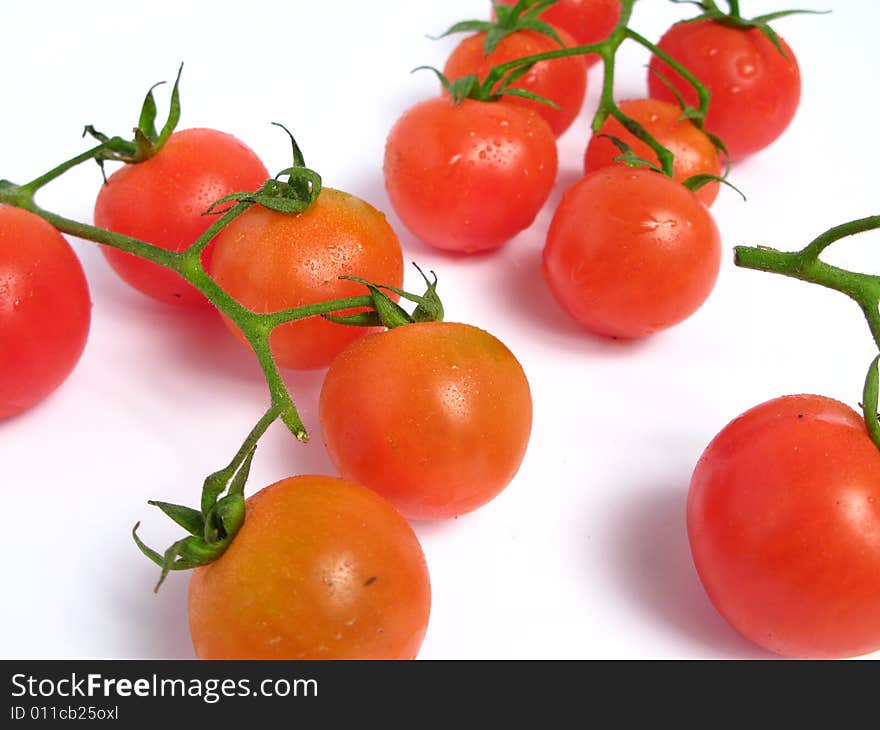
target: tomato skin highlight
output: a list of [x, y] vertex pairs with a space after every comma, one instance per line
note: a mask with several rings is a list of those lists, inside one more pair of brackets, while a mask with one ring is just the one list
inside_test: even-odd
[[[98, 194], [94, 214], [95, 226], [143, 240], [166, 249], [179, 252], [187, 248], [217, 219], [217, 215], [202, 215], [209, 206], [218, 199], [231, 193], [258, 189], [269, 177], [268, 171], [253, 151], [233, 136], [211, 129], [194, 128], [174, 133], [155, 156], [141, 163], [126, 165], [112, 174]], [[146, 295], [163, 302], [193, 306], [211, 306], [207, 299], [196, 289], [174, 272], [123, 251], [104, 246], [101, 250], [113, 268], [126, 282]], [[211, 256], [210, 246], [203, 254], [202, 261], [207, 264]]]
[[248, 498], [244, 524], [220, 559], [193, 572], [189, 592], [190, 631], [196, 653], [200, 659], [414, 659], [425, 636], [430, 609], [430, 582], [424, 556], [412, 528], [385, 500], [362, 486], [328, 476], [300, 476], [279, 481]]
[[[540, 19], [564, 30], [572, 36], [579, 45], [588, 45], [602, 41], [613, 31], [619, 19], [621, 10], [619, 0], [559, 0], [556, 4], [552, 5], [541, 14]], [[591, 54], [585, 58], [589, 66], [599, 61], [599, 55]], [[500, 0], [503, 4], [514, 5], [518, 0]]]
[[[544, 119], [557, 137], [565, 131], [579, 114], [587, 88], [586, 64], [583, 56], [576, 56], [537, 63], [512, 86], [521, 88], [555, 102], [561, 109], [556, 109], [546, 104], [514, 96], [506, 97], [505, 102], [533, 110]], [[541, 33], [530, 31], [519, 31], [504, 38], [489, 56], [484, 55], [485, 32], [466, 37], [452, 52], [445, 65], [444, 74], [451, 81], [470, 74], [476, 74], [482, 82], [492, 67], [527, 56], [559, 49], [560, 45], [551, 38]], [[565, 46], [577, 45], [569, 33], [559, 29], [558, 33]]]
[[87, 282], [81, 264], [69, 244], [54, 227], [31, 212], [7, 205], [0, 205], [0, 420], [22, 412], [44, 399], [66, 379], [79, 360], [88, 338], [91, 316], [91, 301]]
[[[698, 174], [721, 175], [721, 165], [718, 153], [709, 138], [690, 121], [681, 119], [681, 108], [677, 105], [653, 99], [619, 101], [618, 106], [623, 113], [641, 123], [661, 144], [674, 154], [674, 179], [679, 182]], [[659, 160], [655, 152], [645, 143], [626, 130], [615, 117], [608, 117], [598, 132], [590, 140], [585, 153], [584, 168], [586, 174], [603, 167], [618, 164], [613, 160], [622, 153], [610, 139], [599, 136], [604, 135], [613, 136], [628, 144], [636, 155], [658, 165]], [[713, 203], [718, 193], [719, 183], [713, 182], [698, 189], [694, 194], [707, 207]]]
[[334, 361], [327, 373], [319, 400], [320, 424], [329, 456], [342, 475], [378, 491], [410, 519], [442, 519], [470, 512], [495, 497], [514, 477], [525, 453], [531, 428], [532, 404], [528, 383], [519, 362], [499, 340], [477, 328], [459, 323], [418, 323], [371, 335], [353, 344]]
[[866, 654], [880, 648], [880, 453], [868, 436], [861, 417], [845, 404], [818, 395], [785, 396], [754, 407], [727, 425], [709, 445], [697, 465], [691, 483], [687, 509], [688, 531], [695, 565], [709, 597], [729, 623], [748, 639], [774, 652], [790, 657], [835, 658]]
[[[367, 294], [363, 284], [338, 279], [344, 275], [359, 276], [375, 283], [401, 287], [403, 280], [403, 257], [398, 239], [382, 213], [355, 196], [329, 188], [323, 188], [317, 200], [303, 214], [289, 215], [254, 206], [235, 220], [216, 237], [214, 254], [210, 266], [211, 275], [230, 295], [252, 311], [271, 312], [329, 300]], [[280, 366], [297, 369], [324, 368], [350, 343], [371, 330], [338, 324], [316, 317], [280, 325], [270, 336], [271, 349]], [[227, 325], [240, 341], [247, 342], [236, 326], [226, 319]]]
[[530, 225], [550, 194], [557, 172], [557, 148], [552, 131], [543, 119], [533, 112], [504, 102], [481, 102], [468, 99], [455, 107], [447, 96], [422, 101], [406, 112], [394, 125], [387, 140], [384, 164], [385, 185], [392, 205], [403, 222], [418, 238], [440, 249], [468, 253], [496, 248]]
[[556, 299], [571, 316], [595, 334], [621, 338], [643, 337], [676, 324], [695, 312], [712, 291], [720, 266], [720, 235], [711, 215], [689, 190], [667, 177], [649, 170], [614, 166], [599, 169], [582, 179], [565, 193], [550, 225], [543, 257], [543, 275]]
[[[758, 29], [744, 30], [725, 26], [712, 20], [674, 24], [659, 41], [658, 46], [682, 64], [710, 89], [712, 95], [705, 125], [706, 129], [720, 137], [725, 144], [732, 160], [738, 160], [763, 149], [780, 136], [793, 119], [800, 100], [801, 79], [796, 57], [785, 41], [780, 37], [784, 57]], [[689, 104], [697, 106], [696, 92], [686, 81], [666, 64], [653, 55], [648, 76], [650, 97], [676, 104], [673, 93], [653, 70], [661, 72], [683, 95]]]

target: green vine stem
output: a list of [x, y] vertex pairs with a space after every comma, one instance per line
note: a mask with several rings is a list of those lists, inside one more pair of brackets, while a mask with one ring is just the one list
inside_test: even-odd
[[[735, 248], [735, 263], [740, 267], [779, 274], [822, 286], [846, 294], [858, 304], [866, 319], [876, 346], [880, 349], [880, 276], [845, 270], [822, 261], [819, 257], [832, 244], [844, 238], [861, 233], [880, 229], [880, 216], [871, 216], [835, 226], [819, 236], [798, 252], [784, 252], [761, 246], [755, 247], [739, 246]], [[863, 409], [866, 428], [874, 443], [880, 448], [880, 423], [878, 419], [878, 355], [869, 366], [863, 392]]]
[[[244, 520], [244, 486], [258, 441], [272, 423], [280, 419], [298, 440], [305, 443], [309, 436], [270, 350], [270, 335], [276, 327], [309, 317], [322, 316], [341, 325], [397, 327], [416, 321], [437, 321], [443, 318], [443, 306], [436, 292], [436, 277], [431, 281], [419, 270], [428, 288], [423, 296], [353, 277], [346, 277], [365, 286], [365, 295], [336, 299], [269, 313], [258, 313], [245, 308], [209, 276], [201, 261], [201, 252], [219, 232], [255, 204], [287, 214], [300, 214], [314, 202], [321, 190], [320, 175], [306, 167], [301, 152], [291, 134], [293, 165], [266, 182], [259, 190], [234, 193], [215, 202], [206, 213], [213, 213], [219, 217], [182, 252], [168, 250], [144, 241], [67, 218], [37, 206], [35, 198], [40, 189], [74, 167], [92, 159], [100, 165], [109, 160], [137, 163], [155, 154], [171, 134], [180, 114], [176, 82], [168, 121], [160, 134], [155, 128], [155, 103], [149, 90], [133, 143], [86, 129], [102, 143], [66, 161], [22, 186], [0, 179], [0, 203], [21, 208], [44, 219], [62, 233], [122, 250], [177, 273], [193, 286], [240, 329], [256, 355], [267, 384], [271, 403], [227, 466], [204, 479], [199, 510], [158, 501], [150, 501], [190, 534], [160, 554], [145, 545], [137, 535], [137, 524], [131, 535], [141, 551], [163, 569], [156, 590], [171, 570], [187, 569], [212, 562], [225, 550]], [[411, 316], [384, 292], [389, 291], [417, 304]], [[227, 202], [229, 206], [223, 210], [215, 210]]]
[[[603, 41], [591, 44], [565, 47], [516, 59], [493, 67], [481, 83], [475, 76], [468, 76], [450, 82], [434, 69], [456, 102], [469, 98], [485, 101], [495, 101], [506, 95], [524, 96], [541, 101], [548, 102], [512, 85], [537, 62], [586, 54], [599, 54], [603, 64], [603, 84], [598, 108], [592, 123], [592, 130], [597, 133], [607, 118], [612, 115], [631, 133], [650, 147], [658, 157], [661, 171], [669, 177], [673, 176], [674, 155], [655, 138], [644, 126], [621, 111], [614, 98], [615, 60], [617, 51], [624, 41], [631, 40], [648, 49], [680, 74], [695, 89], [699, 102], [698, 109], [685, 109], [682, 114], [702, 130], [710, 100], [710, 92], [688, 69], [644, 37], [628, 27], [636, 0], [621, 0], [621, 12], [616, 26]], [[627, 157], [627, 164], [644, 164], [644, 161]], [[469, 22], [457, 25], [469, 28]]]

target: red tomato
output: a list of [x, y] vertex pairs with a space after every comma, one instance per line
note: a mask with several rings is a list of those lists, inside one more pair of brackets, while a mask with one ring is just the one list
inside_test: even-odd
[[[620, 102], [619, 107], [623, 113], [641, 123], [660, 143], [674, 154], [674, 179], [680, 182], [694, 175], [701, 174], [721, 175], [721, 167], [718, 153], [708, 136], [688, 120], [682, 120], [680, 106], [652, 99], [640, 99]], [[615, 164], [614, 159], [622, 153], [611, 140], [598, 135], [608, 135], [618, 138], [630, 146], [636, 155], [652, 162], [659, 163], [657, 156], [650, 147], [625, 129], [617, 119], [609, 116], [597, 134], [592, 137], [586, 150], [584, 163], [587, 174], [597, 169]], [[696, 197], [709, 207], [718, 193], [719, 183], [710, 183], [695, 192]]]
[[[765, 148], [785, 130], [793, 118], [799, 103], [801, 83], [797, 61], [789, 46], [780, 38], [785, 56], [757, 29], [743, 30], [726, 26], [713, 21], [704, 20], [674, 24], [659, 41], [659, 47], [678, 61], [708, 87], [712, 94], [705, 128], [723, 140], [733, 160], [740, 159]], [[650, 67], [659, 71], [681, 92], [689, 104], [697, 105], [697, 98], [692, 86], [666, 64], [653, 56]], [[672, 92], [654, 72], [648, 72], [649, 91], [652, 97], [675, 103]]]
[[340, 479], [323, 476], [302, 476], [279, 481], [248, 498], [245, 522], [225, 553], [215, 562], [195, 570], [190, 581], [189, 602], [190, 630], [196, 653], [201, 659], [414, 659], [425, 635], [430, 609], [430, 583], [423, 552], [411, 527], [387, 502], [368, 489]]
[[[115, 172], [101, 189], [96, 202], [94, 217], [97, 226], [137, 238], [169, 250], [182, 251], [198, 238], [217, 218], [203, 213], [216, 200], [233, 192], [256, 190], [268, 179], [268, 172], [252, 150], [230, 135], [211, 129], [190, 129], [174, 133], [157, 155], [141, 163], [127, 165]], [[131, 286], [160, 301], [188, 305], [211, 305], [203, 295], [174, 272], [128, 253], [104, 246], [103, 252], [113, 268]], [[211, 252], [207, 251], [202, 260], [209, 261]]]
[[473, 510], [496, 496], [512, 480], [524, 456], [531, 427], [532, 404], [528, 382], [517, 360], [503, 344], [488, 333], [469, 325], [436, 322], [406, 325], [359, 340], [340, 355], [329, 368], [320, 396], [320, 421], [328, 453], [343, 476], [362, 483], [388, 498], [405, 516], [416, 519], [434, 519], [452, 517]]
[[666, 176], [649, 170], [614, 166], [601, 169], [585, 177], [566, 192], [549, 228], [543, 259], [544, 275], [555, 297], [574, 318], [596, 334], [624, 338], [641, 337], [672, 326], [692, 314], [711, 292], [720, 267], [720, 236], [711, 215], [690, 191]]
[[[375, 283], [401, 287], [403, 278], [402, 254], [397, 237], [382, 213], [357, 197], [324, 187], [317, 200], [303, 214], [289, 215], [255, 205], [222, 230], [215, 240], [215, 249], [210, 266], [211, 275], [233, 297], [254, 312], [271, 312], [339, 298], [363, 295], [366, 291], [362, 284], [338, 279], [344, 275], [359, 276]], [[270, 338], [272, 351], [279, 365], [290, 368], [309, 369], [325, 367], [351, 342], [367, 333], [363, 328], [336, 324], [317, 317], [281, 325], [273, 331]], [[242, 342], [247, 342], [236, 326], [227, 321], [230, 328]]]
[[787, 656], [829, 658], [859, 655], [880, 649], [880, 453], [867, 434], [861, 417], [846, 405], [822, 396], [803, 395], [782, 397], [757, 406], [730, 423], [708, 446], [694, 471], [687, 507], [688, 529], [695, 564], [707, 593], [721, 614], [743, 635], [765, 648]]
[[[561, 109], [556, 109], [546, 104], [514, 96], [505, 97], [505, 101], [533, 110], [545, 119], [557, 137], [565, 131], [579, 114], [586, 91], [587, 77], [585, 61], [583, 55], [538, 62], [522, 77], [512, 85], [516, 88], [521, 88], [555, 102]], [[527, 56], [559, 49], [559, 44], [551, 38], [541, 33], [530, 31], [519, 31], [505, 37], [489, 56], [485, 56], [483, 44], [486, 34], [480, 33], [466, 38], [455, 48], [447, 61], [444, 72], [448, 79], [453, 80], [471, 74], [476, 74], [482, 82], [492, 67]], [[574, 39], [563, 30], [558, 30], [559, 35], [566, 47], [575, 45]]]
[[[587, 45], [602, 41], [613, 31], [620, 17], [620, 0], [559, 0], [556, 4], [550, 7], [541, 14], [541, 19], [546, 21], [570, 34], [578, 44]], [[591, 55], [585, 58], [589, 66], [599, 60], [598, 55]], [[500, 0], [503, 4], [514, 5], [518, 0]]]
[[545, 121], [534, 112], [505, 102], [484, 102], [468, 100], [454, 106], [448, 97], [437, 97], [418, 104], [405, 113], [392, 128], [386, 144], [384, 167], [385, 182], [391, 203], [405, 225], [422, 240], [441, 249], [468, 253], [496, 248], [531, 224], [551, 191], [557, 173], [557, 153], [554, 135]]
[[87, 282], [78, 259], [64, 237], [47, 222], [30, 212], [10, 206], [0, 204], [0, 418], [5, 418], [21, 412], [45, 398], [66, 379], [80, 358], [89, 333], [91, 304]]

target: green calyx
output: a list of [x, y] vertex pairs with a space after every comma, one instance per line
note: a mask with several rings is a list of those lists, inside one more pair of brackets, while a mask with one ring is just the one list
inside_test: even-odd
[[89, 135], [102, 143], [103, 149], [93, 157], [100, 167], [105, 180], [104, 165], [105, 161], [116, 161], [132, 164], [146, 160], [158, 153], [175, 129], [179, 121], [181, 112], [179, 92], [179, 83], [184, 64], [180, 65], [172, 91], [168, 117], [160, 132], [156, 127], [157, 107], [153, 93], [154, 88], [166, 82], [156, 83], [149, 89], [143, 102], [137, 125], [133, 130], [134, 139], [130, 141], [117, 136], [112, 138], [96, 130], [91, 124], [84, 127], [83, 136]]
[[670, 0], [676, 3], [683, 3], [695, 5], [703, 11], [700, 15], [682, 22], [694, 22], [702, 20], [710, 20], [731, 27], [743, 30], [757, 29], [765, 36], [784, 57], [786, 56], [778, 35], [768, 23], [781, 18], [798, 14], [826, 14], [832, 11], [819, 11], [799, 9], [779, 11], [747, 19], [742, 17], [739, 7], [739, 0], [726, 0], [729, 10], [725, 12], [719, 8], [715, 0]]
[[470, 20], [456, 23], [439, 36], [432, 37], [434, 40], [458, 33], [465, 32], [485, 33], [484, 52], [486, 56], [490, 55], [504, 38], [519, 31], [533, 31], [547, 36], [563, 47], [564, 45], [555, 28], [538, 17], [547, 8], [555, 4], [558, 0], [520, 0], [513, 6], [499, 2], [492, 2], [496, 21]]
[[[295, 139], [289, 130], [282, 123], [272, 122], [287, 133], [292, 146], [293, 164], [268, 181], [256, 191], [235, 192], [217, 200], [207, 209], [206, 214], [224, 214], [237, 204], [258, 204], [269, 209], [286, 214], [298, 214], [304, 212], [317, 200], [322, 188], [322, 180], [319, 174], [306, 166], [303, 155]], [[226, 207], [220, 207], [227, 203], [233, 204]]]
[[[880, 350], [880, 276], [845, 270], [822, 261], [819, 257], [831, 244], [846, 237], [860, 233], [880, 229], [880, 216], [872, 216], [835, 226], [822, 234], [801, 250], [796, 252], [784, 252], [764, 246], [753, 247], [739, 246], [735, 248], [735, 264], [740, 267], [779, 274], [815, 284], [844, 293], [857, 303], [865, 317], [876, 345]], [[880, 449], [880, 422], [878, 418], [878, 366], [879, 356], [870, 363], [863, 390], [863, 412], [866, 429], [876, 446]]]
[[515, 71], [505, 75], [499, 82], [494, 79], [491, 72], [482, 83], [476, 74], [470, 74], [451, 81], [439, 70], [430, 66], [419, 66], [412, 71], [429, 70], [434, 72], [444, 88], [451, 96], [455, 105], [461, 104], [465, 99], [469, 99], [485, 102], [493, 102], [501, 100], [505, 96], [515, 96], [532, 100], [549, 106], [555, 109], [559, 109], [558, 105], [551, 100], [522, 88], [511, 86], [530, 70], [532, 64], [518, 67]]

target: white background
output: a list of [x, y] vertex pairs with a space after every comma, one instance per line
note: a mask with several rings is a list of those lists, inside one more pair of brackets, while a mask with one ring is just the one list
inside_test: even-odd
[[[492, 255], [457, 259], [430, 249], [407, 233], [389, 208], [381, 173], [384, 137], [405, 108], [438, 91], [432, 75], [407, 73], [420, 63], [441, 66], [456, 40], [427, 40], [458, 19], [486, 16], [483, 0], [289, 2], [4, 3], [0, 37], [0, 176], [22, 183], [85, 148], [78, 134], [86, 122], [110, 133], [127, 134], [148, 85], [172, 78], [183, 60], [183, 127], [211, 126], [234, 134], [252, 146], [274, 172], [288, 165], [289, 143], [269, 121], [286, 122], [327, 185], [353, 192], [388, 212], [409, 259], [438, 271], [449, 320], [470, 321], [498, 335], [520, 357], [533, 389], [535, 420], [529, 451], [518, 477], [496, 501], [457, 521], [416, 524], [432, 575], [433, 607], [423, 658], [768, 657], [728, 627], [707, 601], [693, 569], [685, 535], [684, 506], [691, 469], [708, 441], [735, 415], [771, 397], [794, 392], [820, 392], [856, 406], [873, 347], [859, 312], [843, 295], [765, 274], [736, 270], [727, 254], [716, 290], [696, 316], [672, 330], [636, 344], [599, 340], [581, 331], [555, 306], [538, 273], [543, 236], [562, 190], [577, 180], [600, 82], [597, 67], [583, 114], [561, 140], [558, 187], [533, 227]], [[211, 313], [195, 314], [150, 301], [120, 282], [91, 243], [74, 242], [88, 273], [94, 305], [91, 335], [84, 357], [67, 383], [39, 407], [0, 424], [0, 508], [2, 512], [3, 588], [0, 603], [0, 655], [8, 657], [189, 657], [185, 575], [172, 575], [158, 596], [151, 593], [157, 571], [133, 546], [128, 531], [137, 519], [149, 544], [164, 547], [180, 534], [146, 499], [197, 504], [202, 478], [226, 463], [267, 403], [257, 364]], [[835, 8], [832, 16], [787, 18], [776, 25], [798, 55], [804, 81], [802, 104], [794, 123], [778, 143], [736, 167], [732, 180], [748, 194], [748, 203], [724, 189], [713, 209], [727, 251], [740, 242], [796, 249], [833, 224], [879, 212], [876, 73], [880, 5], [866, 0], [799, 0], [798, 7]], [[285, 374], [314, 439], [301, 447], [276, 423], [257, 451], [250, 490], [296, 473], [332, 472], [317, 429], [316, 404], [322, 372]], [[88, 222], [101, 178], [91, 163], [43, 191], [42, 205]], [[655, 40], [674, 20], [692, 14], [689, 6], [645, 0], [637, 5], [632, 26]], [[619, 57], [618, 98], [644, 96], [646, 54], [628, 45]], [[880, 235], [869, 235], [839, 245], [829, 260], [875, 271]], [[780, 9], [776, 0], [743, 0], [745, 14]], [[421, 286], [411, 270], [408, 289]]]

